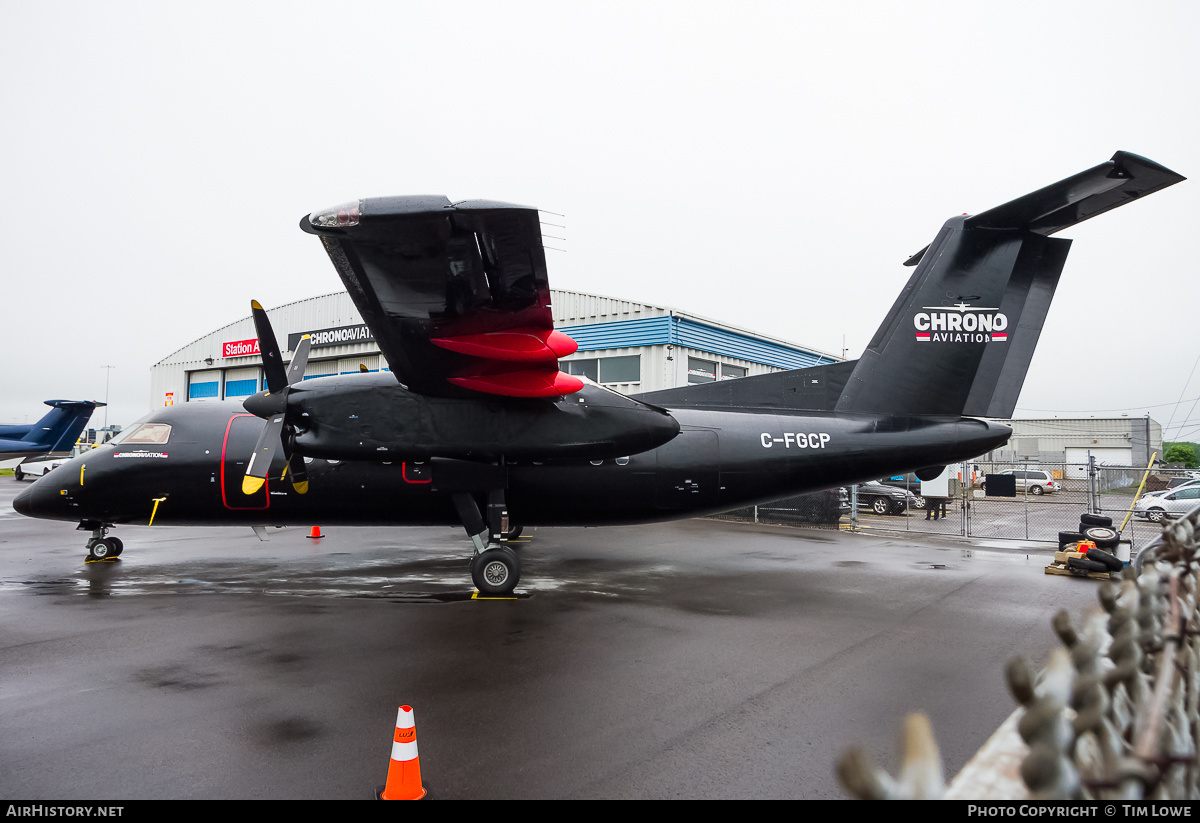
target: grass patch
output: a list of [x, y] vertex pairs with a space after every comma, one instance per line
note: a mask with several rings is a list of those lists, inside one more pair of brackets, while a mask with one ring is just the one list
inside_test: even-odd
[[14, 469], [0, 469], [0, 476], [14, 476]]

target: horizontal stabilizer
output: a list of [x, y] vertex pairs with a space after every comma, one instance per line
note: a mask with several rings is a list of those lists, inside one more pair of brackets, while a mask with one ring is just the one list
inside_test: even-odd
[[48, 400], [44, 403], [53, 408], [35, 424], [0, 427], [0, 454], [32, 456], [40, 454], [63, 455], [69, 453], [92, 414], [93, 410], [107, 404], [94, 401]]
[[1048, 235], [1184, 180], [1183, 176], [1145, 158], [1128, 152], [1117, 151], [1110, 161], [994, 208], [967, 218], [965, 228], [998, 229], [1022, 229], [1044, 235]]

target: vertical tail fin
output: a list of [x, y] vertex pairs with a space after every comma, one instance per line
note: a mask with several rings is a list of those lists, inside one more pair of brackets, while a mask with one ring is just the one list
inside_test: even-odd
[[1048, 235], [1185, 179], [1150, 160], [1125, 152], [1117, 152], [1110, 161], [981, 214], [948, 220], [931, 245], [906, 263], [918, 266], [849, 377], [835, 407], [837, 411], [961, 415], [1007, 418], [1012, 414], [1071, 243]]
[[94, 409], [105, 404], [89, 401], [49, 400], [45, 404], [52, 406], [52, 410], [31, 427], [29, 431], [21, 440], [32, 447], [41, 448], [52, 454], [69, 452], [77, 440], [79, 435], [89, 420]]

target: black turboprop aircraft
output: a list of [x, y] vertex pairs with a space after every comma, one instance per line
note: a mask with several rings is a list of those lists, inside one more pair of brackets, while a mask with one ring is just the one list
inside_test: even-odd
[[1146, 158], [1119, 151], [1110, 161], [981, 214], [951, 218], [927, 247], [907, 261], [915, 270], [860, 360], [627, 396], [558, 371], [558, 359], [576, 350], [573, 340], [554, 330], [537, 210], [489, 201], [450, 202], [440, 195], [366, 199], [307, 216], [300, 227], [320, 239], [393, 371], [302, 380], [310, 341], [300, 342], [287, 369], [264, 310], [252, 304], [268, 389], [242, 404], [186, 404], [159, 409], [117, 441], [55, 468], [13, 502], [22, 515], [80, 522], [92, 558], [119, 555], [122, 543], [105, 535], [113, 525], [463, 524], [474, 545], [471, 576], [483, 594], [508, 594], [519, 581], [517, 553], [501, 542], [508, 524], [632, 524], [689, 517], [904, 472], [937, 475], [944, 465], [977, 456], [1008, 441], [1010, 428], [980, 419], [1011, 417], [1071, 242], [1048, 235], [1185, 179]]

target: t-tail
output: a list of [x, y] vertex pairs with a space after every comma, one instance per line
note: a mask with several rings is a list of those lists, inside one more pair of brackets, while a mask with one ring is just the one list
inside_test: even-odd
[[0, 427], [0, 457], [33, 456], [43, 454], [62, 456], [69, 453], [89, 420], [94, 409], [105, 404], [92, 401], [50, 400], [44, 402], [53, 408], [34, 424], [30, 425]]
[[1118, 151], [1110, 161], [983, 213], [949, 219], [931, 244], [905, 263], [917, 268], [851, 373], [835, 405], [836, 411], [1011, 418], [1072, 241], [1049, 235], [1185, 179], [1181, 176], [1140, 156]]
[[1110, 161], [983, 213], [949, 219], [931, 244], [905, 263], [917, 267], [859, 360], [640, 394], [642, 400], [669, 407], [741, 407], [871, 413], [903, 416], [933, 415], [1011, 418], [1071, 243], [1048, 235], [1186, 179], [1141, 156], [1118, 151]]

